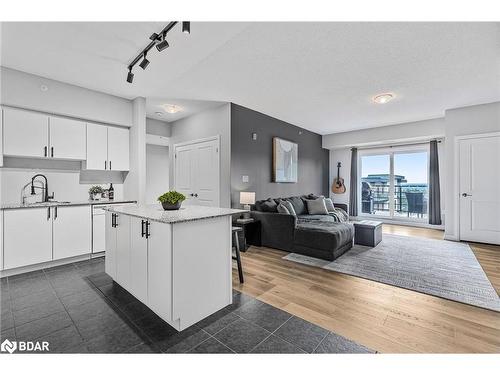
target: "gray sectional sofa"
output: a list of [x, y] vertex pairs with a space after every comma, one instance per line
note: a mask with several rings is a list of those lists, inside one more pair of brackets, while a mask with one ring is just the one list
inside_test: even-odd
[[[252, 208], [251, 216], [261, 222], [261, 236], [262, 246], [274, 248], [332, 261], [339, 257], [352, 247], [354, 234], [354, 226], [348, 222], [338, 222], [334, 215], [308, 215], [306, 199], [315, 199], [319, 197], [312, 195], [304, 195], [285, 198], [269, 199], [257, 202]], [[276, 207], [280, 200], [288, 200], [293, 205], [297, 216], [278, 213]], [[347, 211], [347, 205], [335, 204], [335, 207]]]

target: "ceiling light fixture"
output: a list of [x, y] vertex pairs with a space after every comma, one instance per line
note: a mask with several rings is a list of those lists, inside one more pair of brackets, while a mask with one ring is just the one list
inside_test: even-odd
[[144, 71], [146, 69], [150, 62], [146, 57], [147, 55], [147, 53], [144, 53], [144, 55], [143, 59], [139, 65]]
[[162, 106], [165, 111], [166, 112], [170, 114], [174, 114], [183, 110], [183, 108], [177, 105], [171, 104], [164, 104]]
[[166, 39], [166, 33], [164, 33], [162, 39], [162, 41], [157, 44], [156, 45], [156, 49], [160, 52], [169, 47], [169, 44], [167, 40]]
[[379, 94], [373, 97], [373, 101], [378, 104], [385, 104], [394, 99], [395, 95], [391, 93], [382, 93], [384, 94]]
[[159, 117], [162, 117], [163, 114], [161, 114], [163, 113], [158, 111], [154, 113]]
[[[169, 47], [166, 37], [168, 33], [175, 25], [179, 23], [178, 21], [170, 21], [163, 29], [160, 33], [153, 33], [149, 38], [151, 41], [132, 61], [127, 67], [129, 71], [127, 75], [127, 82], [132, 83], [134, 75], [132, 72], [133, 67], [142, 59], [139, 65], [142, 69], [146, 69], [150, 62], [146, 57], [147, 53], [154, 47], [160, 52], [164, 50]], [[182, 21], [182, 32], [186, 33], [190, 33], [190, 22]]]
[[127, 75], [127, 81], [128, 83], [132, 83], [134, 78], [134, 74], [132, 73], [132, 69], [133, 68], [129, 67], [129, 71]]

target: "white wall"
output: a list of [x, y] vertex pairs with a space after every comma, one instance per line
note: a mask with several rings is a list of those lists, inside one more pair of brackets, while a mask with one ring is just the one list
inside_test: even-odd
[[413, 142], [417, 141], [443, 137], [445, 133], [445, 118], [437, 118], [433, 119], [399, 124], [347, 132], [324, 135], [322, 139], [323, 148], [331, 149], [344, 148], [355, 146], [359, 147], [363, 146], [384, 145], [392, 143]]
[[172, 127], [170, 123], [157, 120], [156, 119], [146, 118], [146, 130], [147, 134], [160, 135], [158, 136], [170, 137], [171, 135], [171, 129]]
[[[445, 202], [447, 209], [447, 219], [445, 225], [445, 238], [457, 240], [459, 238], [458, 217], [458, 197], [457, 170], [455, 155], [456, 149], [455, 137], [459, 136], [495, 132], [500, 132], [500, 102], [479, 105], [447, 110], [445, 114], [445, 131], [447, 143], [446, 152], [446, 164], [445, 187], [446, 191], [445, 198]], [[491, 168], [493, 173], [499, 173], [499, 166], [492, 164]]]
[[[172, 127], [171, 141], [171, 145], [187, 141], [205, 138], [211, 136], [220, 135], [221, 144], [220, 145], [220, 189], [220, 201], [221, 207], [230, 207], [230, 178], [231, 132], [230, 103], [218, 107], [207, 110], [171, 123]], [[171, 189], [174, 189], [174, 183], [173, 168], [171, 164], [170, 173], [170, 181]], [[170, 147], [170, 159], [173, 163], [173, 147]]]
[[165, 146], [153, 145], [148, 144], [146, 147], [146, 204], [157, 204], [157, 197], [169, 190], [169, 148]]
[[[57, 115], [68, 116], [98, 122], [126, 126], [132, 126], [132, 102], [126, 99], [61, 82], [3, 67], [0, 67], [1, 81], [1, 104], [16, 107], [30, 109]], [[46, 85], [49, 89], [45, 91], [40, 90], [41, 85]]]

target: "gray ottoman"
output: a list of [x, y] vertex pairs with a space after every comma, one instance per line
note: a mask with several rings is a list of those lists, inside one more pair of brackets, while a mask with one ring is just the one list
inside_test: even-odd
[[354, 240], [355, 244], [373, 247], [377, 246], [381, 242], [382, 238], [382, 222], [365, 220], [358, 222], [354, 222], [354, 231], [355, 229]]

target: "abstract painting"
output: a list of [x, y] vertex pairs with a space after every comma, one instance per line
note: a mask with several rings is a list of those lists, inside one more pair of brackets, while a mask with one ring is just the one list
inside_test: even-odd
[[275, 137], [273, 139], [273, 182], [296, 183], [298, 180], [298, 144], [292, 142], [287, 140]]

